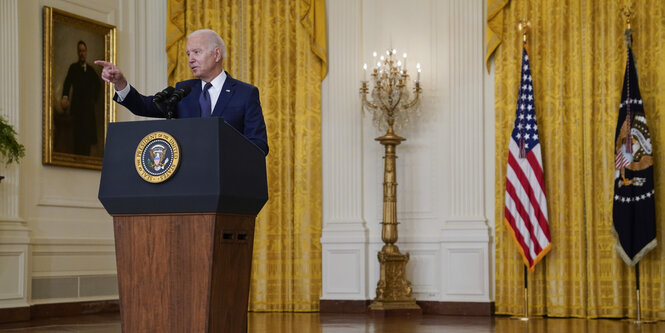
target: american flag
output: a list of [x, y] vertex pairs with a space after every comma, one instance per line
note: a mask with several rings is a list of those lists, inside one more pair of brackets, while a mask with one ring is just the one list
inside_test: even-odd
[[523, 46], [520, 87], [517, 102], [516, 118], [510, 141], [506, 177], [506, 184], [504, 218], [504, 222], [511, 232], [525, 264], [533, 272], [536, 264], [551, 250], [551, 241], [548, 224], [548, 218], [544, 176], [535, 110], [533, 87], [526, 42]]

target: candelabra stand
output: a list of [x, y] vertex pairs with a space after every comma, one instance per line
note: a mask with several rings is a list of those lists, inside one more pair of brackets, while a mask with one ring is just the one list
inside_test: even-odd
[[396, 120], [405, 124], [418, 108], [421, 89], [417, 80], [413, 89], [415, 95], [411, 99], [411, 93], [406, 88], [408, 76], [406, 68], [393, 62], [394, 51], [387, 51], [387, 57], [380, 62], [371, 74], [374, 85], [371, 95], [373, 101], [367, 100], [367, 94], [369, 90], [367, 81], [363, 80], [360, 90], [363, 106], [372, 112], [377, 126], [381, 129], [385, 128], [387, 133], [375, 139], [385, 146], [384, 166], [383, 201], [382, 241], [385, 243], [378, 255], [380, 266], [380, 279], [377, 284], [376, 297], [369, 307], [370, 311], [375, 314], [398, 313], [410, 314], [423, 312], [412, 296], [411, 284], [406, 278], [406, 265], [409, 260], [409, 253], [402, 254], [395, 244], [398, 239], [397, 202], [396, 191], [397, 187], [396, 176], [396, 146], [406, 139], [393, 133]]

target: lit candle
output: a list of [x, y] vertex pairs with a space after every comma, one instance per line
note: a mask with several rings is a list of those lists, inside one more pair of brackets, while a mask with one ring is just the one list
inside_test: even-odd
[[417, 67], [416, 65], [417, 71], [417, 80], [415, 81], [419, 82], [420, 81], [420, 77], [421, 69], [420, 63], [417, 63]]
[[396, 49], [393, 49], [392, 52], [393, 55], [396, 54]]
[[363, 81], [367, 81], [367, 65], [366, 62], [363, 66]]
[[403, 53], [403, 65], [406, 72], [407, 66], [407, 53]]

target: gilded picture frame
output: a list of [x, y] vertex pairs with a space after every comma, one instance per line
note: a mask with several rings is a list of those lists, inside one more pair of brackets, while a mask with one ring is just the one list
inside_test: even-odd
[[101, 170], [107, 128], [109, 123], [115, 121], [115, 105], [112, 99], [114, 92], [112, 86], [101, 80], [101, 67], [94, 64], [95, 59], [116, 63], [116, 27], [54, 8], [45, 6], [44, 10], [43, 67], [44, 79], [43, 88], [43, 163], [45, 164]]

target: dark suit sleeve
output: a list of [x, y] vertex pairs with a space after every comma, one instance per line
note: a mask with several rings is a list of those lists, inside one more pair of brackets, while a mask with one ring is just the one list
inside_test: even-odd
[[268, 154], [269, 150], [266, 131], [266, 127], [261, 107], [258, 88], [253, 86], [245, 109], [244, 122], [244, 128], [243, 135], [265, 152], [266, 156]]
[[154, 96], [146, 96], [142, 95], [132, 86], [130, 86], [130, 92], [122, 102], [118, 102], [118, 96], [116, 92], [114, 99], [115, 101], [124, 106], [134, 114], [139, 116], [163, 118], [167, 116], [156, 107], [155, 103], [152, 102]]
[[69, 97], [70, 90], [72, 83], [74, 67], [75, 64], [71, 64], [69, 68], [64, 82], [63, 84], [62, 97], [67, 96]]

